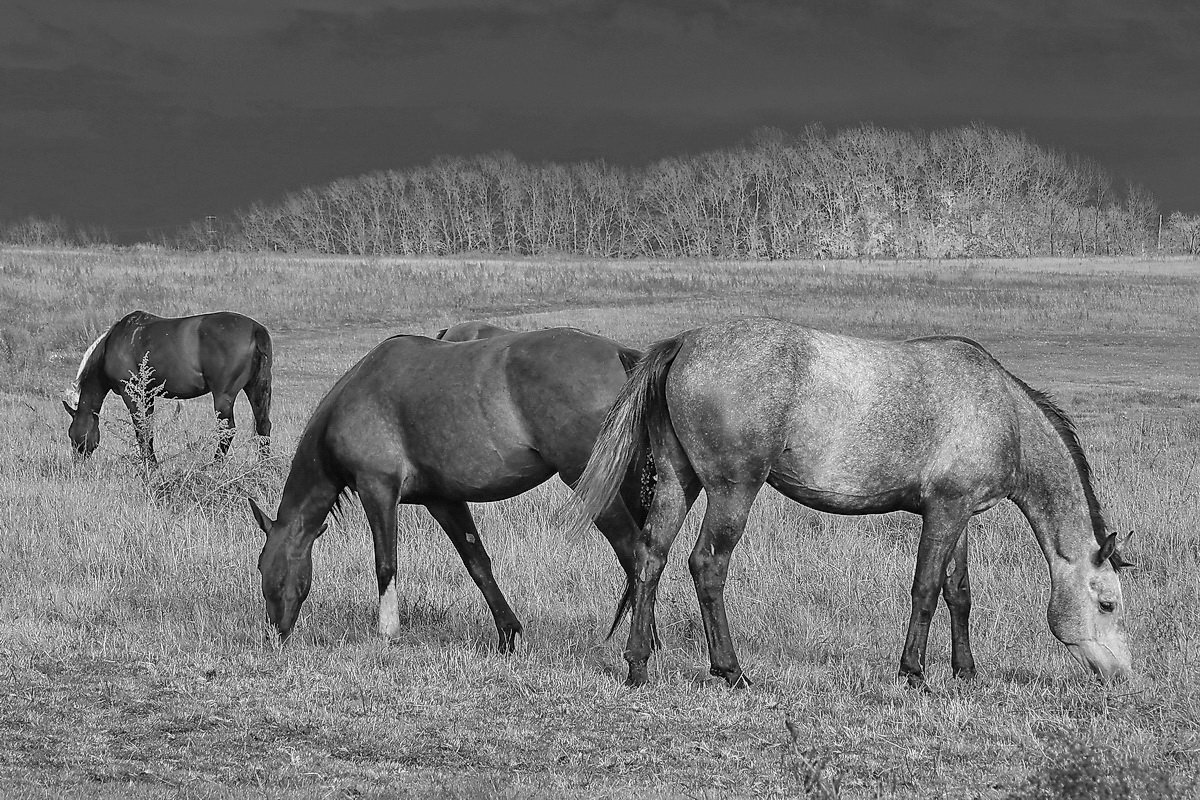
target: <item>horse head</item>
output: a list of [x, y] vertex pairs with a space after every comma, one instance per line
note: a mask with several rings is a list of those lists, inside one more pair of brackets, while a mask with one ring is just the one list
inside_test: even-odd
[[313, 540], [326, 529], [323, 523], [312, 537], [296, 537], [287, 525], [283, 525], [267, 516], [254, 500], [250, 498], [249, 503], [256, 522], [266, 535], [266, 540], [257, 562], [262, 581], [262, 592], [265, 600], [267, 620], [278, 630], [281, 640], [286, 640], [294, 627], [301, 608], [310, 590], [312, 573], [311, 552]]
[[1117, 567], [1131, 565], [1115, 555], [1117, 534], [1111, 533], [1094, 554], [1074, 562], [1063, 562], [1051, 567], [1052, 585], [1048, 616], [1051, 631], [1068, 649], [1074, 659], [1106, 683], [1133, 677], [1132, 662], [1125, 630], [1126, 606]]
[[85, 457], [89, 456], [97, 449], [100, 439], [99, 415], [97, 411], [83, 407], [76, 394], [73, 405], [65, 397], [62, 402], [64, 408], [72, 420], [68, 430], [68, 435], [72, 445], [76, 452]]

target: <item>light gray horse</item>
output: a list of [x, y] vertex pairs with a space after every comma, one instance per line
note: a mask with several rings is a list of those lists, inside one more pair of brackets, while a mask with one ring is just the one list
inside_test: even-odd
[[1125, 604], [1116, 568], [1127, 565], [1116, 552], [1116, 535], [1108, 533], [1091, 483], [1089, 467], [1069, 418], [1049, 397], [1012, 375], [978, 344], [958, 337], [932, 337], [892, 343], [841, 336], [757, 317], [687, 331], [652, 346], [632, 372], [598, 436], [593, 454], [576, 490], [589, 517], [609, 503], [629, 463], [648, 445], [658, 472], [658, 485], [637, 552], [637, 581], [627, 653], [630, 685], [646, 682], [657, 585], [673, 541], [701, 488], [707, 493], [707, 510], [689, 562], [704, 622], [712, 672], [734, 686], [745, 680], [730, 639], [723, 592], [730, 555], [743, 533], [752, 502], [764, 483], [814, 510], [846, 514], [869, 514], [902, 510], [923, 515], [912, 594], [912, 610], [898, 672], [914, 686], [923, 686], [928, 630], [940, 590], [950, 611], [953, 674], [971, 678], [975, 668], [968, 635], [970, 600], [965, 529], [969, 518], [1010, 497], [1027, 518], [1048, 562], [1052, 587], [1047, 616], [1051, 630], [1076, 659], [1107, 681], [1132, 673], [1124, 628]]

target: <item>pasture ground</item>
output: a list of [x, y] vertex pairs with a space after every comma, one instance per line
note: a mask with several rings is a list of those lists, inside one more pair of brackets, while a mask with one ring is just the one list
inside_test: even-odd
[[[1194, 796], [1200, 765], [1200, 464], [1200, 263], [1172, 261], [880, 263], [783, 263], [317, 259], [210, 254], [0, 250], [0, 793], [14, 797], [727, 797], [1093, 797]], [[649, 688], [624, 688], [623, 626], [611, 642], [604, 637], [620, 587], [620, 572], [601, 537], [566, 536], [558, 510], [568, 494], [557, 480], [515, 500], [474, 507], [501, 585], [528, 629], [518, 654], [497, 656], [490, 614], [449, 544], [423, 509], [403, 509], [400, 547], [403, 635], [389, 644], [374, 634], [376, 603], [369, 533], [355, 502], [315, 546], [314, 588], [292, 642], [280, 649], [264, 627], [256, 560], [262, 542], [244, 500], [251, 494], [273, 511], [292, 450], [311, 409], [339, 374], [380, 340], [395, 332], [430, 332], [463, 319], [485, 319], [519, 329], [568, 323], [640, 346], [687, 327], [748, 314], [766, 314], [836, 331], [889, 338], [952, 332], [977, 339], [1019, 376], [1054, 393], [1076, 419], [1112, 527], [1137, 532], [1125, 551], [1141, 565], [1124, 579], [1138, 680], [1109, 689], [1095, 684], [1070, 662], [1046, 626], [1047, 570], [1027, 525], [1009, 503], [979, 517], [971, 524], [976, 681], [951, 679], [946, 615], [939, 609], [929, 647], [931, 694], [915, 693], [895, 682], [919, 521], [906, 514], [853, 518], [817, 514], [764, 491], [733, 561], [727, 595], [736, 645], [755, 687], [735, 692], [709, 679], [699, 616], [685, 561], [700, 514], [695, 510], [677, 544], [660, 592], [659, 622], [665, 646], [652, 660]], [[94, 459], [80, 464], [69, 453], [59, 398], [89, 341], [135, 307], [170, 316], [230, 308], [265, 322], [276, 341], [273, 459], [256, 461], [244, 396], [231, 459], [211, 463], [211, 406], [201, 399], [157, 415], [161, 472], [139, 471], [123, 405], [111, 398], [102, 415], [104, 438]]]

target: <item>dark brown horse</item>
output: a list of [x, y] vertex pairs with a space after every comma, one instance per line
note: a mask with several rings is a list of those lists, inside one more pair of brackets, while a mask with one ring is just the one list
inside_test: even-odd
[[730, 555], [742, 535], [753, 500], [764, 484], [813, 509], [847, 515], [905, 510], [923, 516], [908, 629], [899, 671], [913, 686], [923, 686], [928, 630], [940, 590], [950, 611], [953, 673], [970, 678], [975, 668], [968, 637], [970, 600], [965, 529], [969, 518], [1010, 497], [1029, 521], [1049, 566], [1051, 587], [1048, 615], [1051, 631], [1079, 661], [1108, 681], [1132, 672], [1124, 628], [1125, 605], [1116, 569], [1125, 564], [1115, 550], [1116, 534], [1108, 534], [1091, 481], [1089, 467], [1069, 418], [1050, 398], [1013, 376], [975, 342], [955, 337], [934, 337], [891, 343], [839, 336], [771, 319], [746, 319], [688, 331], [654, 345], [633, 372], [605, 423], [577, 490], [588, 515], [605, 506], [631, 460], [648, 444], [658, 471], [658, 484], [639, 546], [632, 621], [627, 652], [630, 684], [646, 682], [657, 586], [669, 549], [700, 489], [707, 493], [707, 510], [689, 562], [704, 622], [712, 673], [735, 685], [744, 680], [730, 637], [723, 592]]
[[[161, 396], [171, 399], [189, 399], [211, 393], [217, 416], [232, 434], [234, 426], [234, 404], [237, 392], [244, 391], [250, 403], [262, 452], [266, 454], [270, 433], [272, 343], [267, 329], [253, 319], [227, 311], [177, 318], [164, 318], [136, 310], [120, 320], [88, 347], [80, 363], [75, 380], [62, 403], [72, 419], [68, 434], [75, 450], [88, 457], [100, 443], [99, 412], [109, 391], [120, 395], [136, 419], [136, 401], [125, 386], [146, 356], [152, 373], [151, 386], [161, 387]], [[154, 462], [152, 429], [149, 425], [134, 427], [143, 458]], [[220, 437], [218, 456], [227, 452], [232, 436]], [[153, 397], [145, 408], [148, 422], [153, 416]]]
[[[311, 584], [311, 547], [324, 528], [324, 521], [346, 490], [358, 493], [372, 531], [380, 602], [379, 632], [394, 637], [400, 626], [396, 582], [397, 503], [423, 504], [448, 535], [493, 613], [502, 652], [511, 650], [522, 627], [493, 577], [490, 561], [466, 503], [506, 499], [538, 486], [556, 473], [568, 484], [579, 478], [605, 414], [640, 353], [602, 337], [563, 327], [520, 334], [474, 324], [443, 331], [443, 340], [404, 335], [385, 340], [348, 371], [318, 405], [301, 436], [280, 501], [277, 520], [272, 520], [251, 500], [251, 509], [267, 537], [259, 562], [268, 617], [284, 638], [291, 632]], [[595, 521], [612, 546], [628, 578], [617, 616], [618, 621], [631, 597], [634, 541], [644, 516], [639, 499], [639, 476], [631, 470]]]

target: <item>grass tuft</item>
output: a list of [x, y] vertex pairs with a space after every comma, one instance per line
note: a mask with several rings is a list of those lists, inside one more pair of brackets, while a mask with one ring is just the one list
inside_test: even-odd
[[1074, 740], [1052, 746], [1043, 765], [1027, 778], [1023, 785], [1009, 795], [1010, 800], [1185, 800], [1196, 797], [1200, 787], [1195, 778], [1176, 778], [1166, 769], [1145, 763], [1137, 757], [1103, 744]]

